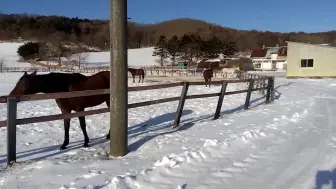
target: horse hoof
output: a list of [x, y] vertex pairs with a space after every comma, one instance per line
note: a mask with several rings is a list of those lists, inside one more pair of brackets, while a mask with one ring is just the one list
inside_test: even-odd
[[110, 135], [106, 135], [106, 139], [110, 139]]
[[62, 145], [63, 146], [59, 146], [61, 147], [58, 149], [63, 150], [67, 149], [67, 147]]
[[88, 148], [90, 146], [88, 144], [84, 144], [83, 146], [84, 148]]

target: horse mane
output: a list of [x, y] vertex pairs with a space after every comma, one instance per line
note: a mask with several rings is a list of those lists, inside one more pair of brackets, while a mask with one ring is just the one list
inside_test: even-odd
[[87, 76], [84, 75], [80, 73], [63, 73], [55, 72], [51, 72], [49, 73], [44, 75], [44, 76], [49, 77], [57, 78], [62, 80], [62, 82], [71, 83], [75, 83], [87, 80]]

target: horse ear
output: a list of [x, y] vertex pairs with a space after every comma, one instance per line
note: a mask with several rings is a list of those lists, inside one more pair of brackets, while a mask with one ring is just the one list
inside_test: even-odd
[[34, 71], [34, 72], [29, 75], [34, 76], [37, 74], [37, 70]]
[[26, 71], [25, 71], [23, 75], [23, 76], [27, 76], [28, 75]]

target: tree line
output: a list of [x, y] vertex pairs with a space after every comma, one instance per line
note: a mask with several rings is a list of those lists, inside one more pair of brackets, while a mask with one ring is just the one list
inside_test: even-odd
[[[202, 20], [188, 19], [180, 19], [170, 20], [154, 24], [141, 24], [129, 21], [128, 24], [128, 48], [136, 48], [153, 46], [159, 40], [160, 36], [165, 36], [169, 39], [175, 35], [180, 38], [185, 34], [192, 34], [204, 38], [208, 38], [212, 36], [217, 36], [220, 40], [225, 41], [231, 40], [235, 42], [239, 51], [248, 50], [266, 45], [267, 46], [286, 45], [286, 41], [309, 42], [313, 44], [318, 43], [328, 43], [336, 46], [336, 31], [313, 33], [297, 32], [283, 33], [266, 31], [250, 30], [238, 30], [208, 23]], [[62, 16], [50, 16], [19, 14], [0, 14], [0, 40], [11, 40], [19, 38], [26, 40], [54, 41], [54, 43], [60, 42], [71, 42], [77, 44], [81, 44], [93, 47], [98, 47], [102, 50], [109, 50], [109, 27], [108, 20], [94, 20], [75, 18], [70, 18]]]
[[214, 36], [207, 38], [202, 38], [201, 36], [193, 34], [185, 34], [180, 38], [175, 35], [168, 39], [167, 37], [162, 35], [156, 43], [154, 49], [153, 56], [158, 56], [160, 59], [160, 63], [163, 67], [165, 58], [170, 58], [173, 65], [178, 61], [185, 63], [189, 66], [195, 62], [195, 60], [208, 59], [218, 58], [222, 54], [228, 56], [234, 55], [237, 51], [236, 43], [233, 41], [225, 41], [221, 40], [218, 36]]

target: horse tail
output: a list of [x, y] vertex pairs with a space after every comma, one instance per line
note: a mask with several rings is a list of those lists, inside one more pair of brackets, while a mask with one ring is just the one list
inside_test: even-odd
[[144, 70], [142, 72], [142, 76], [144, 80], [146, 74], [145, 72], [145, 69], [141, 69]]

